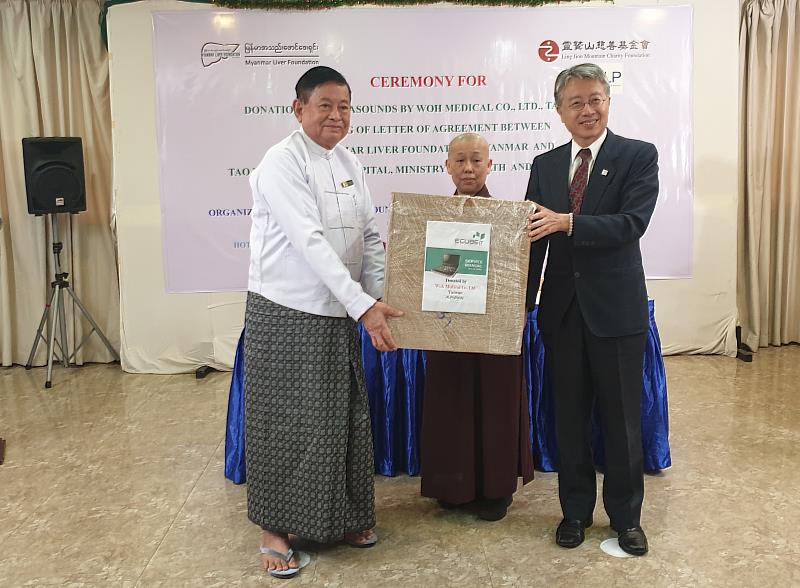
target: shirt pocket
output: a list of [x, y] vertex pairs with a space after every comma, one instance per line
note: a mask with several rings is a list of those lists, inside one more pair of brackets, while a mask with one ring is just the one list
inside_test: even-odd
[[334, 192], [326, 190], [324, 194], [325, 205], [324, 220], [327, 229], [331, 229], [360, 230], [360, 220], [358, 199], [354, 191], [343, 190]]

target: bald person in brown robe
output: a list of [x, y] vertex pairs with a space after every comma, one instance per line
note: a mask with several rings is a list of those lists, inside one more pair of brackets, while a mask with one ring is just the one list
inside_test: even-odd
[[[495, 521], [505, 517], [520, 476], [525, 484], [533, 479], [534, 470], [529, 432], [528, 402], [524, 379], [522, 355], [514, 356], [428, 351], [427, 360], [422, 424], [421, 465], [421, 492], [423, 496], [436, 499], [444, 509], [471, 506], [481, 519]], [[492, 166], [487, 141], [479, 135], [467, 132], [454, 138], [449, 145], [446, 167], [456, 186], [456, 195], [491, 197], [484, 182]]]

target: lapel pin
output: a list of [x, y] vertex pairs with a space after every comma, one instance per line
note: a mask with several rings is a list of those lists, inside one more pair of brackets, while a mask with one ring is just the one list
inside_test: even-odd
[[601, 172], [602, 177], [603, 176], [607, 176], [608, 175], [608, 171], [607, 169], [603, 169]]
[[354, 184], [353, 180], [347, 180], [341, 182], [341, 186], [342, 188], [346, 188], [351, 186]]

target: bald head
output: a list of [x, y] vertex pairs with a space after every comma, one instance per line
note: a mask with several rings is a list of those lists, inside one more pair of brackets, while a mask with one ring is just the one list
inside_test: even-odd
[[474, 195], [484, 187], [487, 176], [493, 163], [489, 157], [489, 147], [487, 141], [480, 135], [473, 133], [466, 133], [457, 136], [450, 143], [448, 149], [448, 156], [445, 163], [448, 172], [451, 176], [459, 194], [468, 195]]

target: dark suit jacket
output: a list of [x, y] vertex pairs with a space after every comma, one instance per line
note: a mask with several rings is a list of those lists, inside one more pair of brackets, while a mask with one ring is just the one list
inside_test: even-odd
[[[580, 213], [575, 215], [572, 238], [564, 232], [555, 233], [532, 244], [527, 293], [529, 309], [534, 305], [547, 246], [550, 245], [537, 320], [542, 332], [551, 332], [557, 328], [572, 299], [575, 295], [584, 319], [593, 334], [602, 337], [616, 337], [645, 332], [648, 327], [647, 296], [639, 240], [646, 230], [655, 206], [659, 190], [657, 152], [652, 144], [615, 135], [609, 130], [593, 165]], [[569, 170], [571, 155], [571, 142], [536, 157], [533, 162], [526, 197], [556, 212], [569, 213]]]

